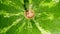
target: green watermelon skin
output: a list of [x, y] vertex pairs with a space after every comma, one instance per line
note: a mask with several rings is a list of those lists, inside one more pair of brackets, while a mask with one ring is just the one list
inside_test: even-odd
[[30, 8], [34, 11], [34, 15], [35, 14], [33, 18], [29, 19], [26, 18], [24, 14], [25, 10], [24, 6], [22, 5], [24, 5], [24, 0], [0, 0], [0, 34], [60, 34], [60, 0], [29, 0], [29, 1], [30, 2], [26, 2], [27, 0], [25, 2], [27, 3], [25, 4], [27, 9], [28, 9], [30, 3], [31, 5], [32, 3], [32, 8]]

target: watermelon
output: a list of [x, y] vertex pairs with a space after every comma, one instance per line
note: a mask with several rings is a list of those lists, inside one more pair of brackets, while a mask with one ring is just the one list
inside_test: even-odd
[[[60, 0], [0, 0], [0, 34], [60, 34]], [[28, 17], [26, 15], [28, 15], [28, 14], [25, 13], [27, 10], [29, 11], [30, 10], [30, 12], [32, 11], [32, 13], [31, 14], [33, 13], [34, 16], [33, 17], [30, 17], [31, 15], [29, 15]], [[25, 15], [25, 14], [27, 14]], [[30, 6], [31, 5], [31, 6]]]

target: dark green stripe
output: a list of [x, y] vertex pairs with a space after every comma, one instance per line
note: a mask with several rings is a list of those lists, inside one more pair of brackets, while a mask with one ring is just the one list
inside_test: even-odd
[[29, 0], [24, 0], [24, 7], [26, 11], [27, 9], [29, 4]]

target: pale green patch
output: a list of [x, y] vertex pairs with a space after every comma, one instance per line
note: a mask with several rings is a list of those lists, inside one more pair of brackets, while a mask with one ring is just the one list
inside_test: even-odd
[[24, 4], [24, 0], [20, 0], [21, 3]]
[[60, 17], [57, 18], [60, 19]]
[[18, 16], [22, 14], [20, 13], [14, 14], [8, 13], [4, 13], [4, 17], [8, 17], [8, 18], [12, 16]]
[[39, 30], [39, 32], [40, 30], [42, 34], [51, 34], [48, 30], [44, 30], [39, 24], [39, 23], [34, 20], [36, 26]]
[[42, 13], [48, 16], [45, 20], [49, 19], [52, 20], [54, 19], [54, 14], [49, 13], [48, 15], [47, 12], [44, 12]]
[[53, 14], [49, 14], [47, 18], [48, 19], [53, 20], [54, 19], [54, 15]]
[[[18, 33], [20, 33], [22, 29], [22, 28], [25, 29], [29, 31], [32, 32], [31, 28], [32, 29], [32, 25], [31, 22], [29, 22], [30, 20], [27, 20], [27, 22], [24, 21], [23, 24], [16, 31], [20, 31]], [[24, 27], [26, 24], [27, 23], [27, 26], [26, 27]], [[24, 28], [23, 28], [24, 27]]]
[[21, 31], [23, 27], [24, 27], [26, 23], [24, 22], [16, 31], [22, 32]]
[[15, 19], [17, 20], [13, 22], [12, 25], [9, 26], [4, 28], [1, 30], [0, 29], [0, 33], [4, 33], [8, 31], [11, 27], [19, 23], [19, 21], [23, 20], [20, 18], [19, 19]]
[[18, 24], [20, 20], [21, 22], [22, 18], [18, 18], [20, 19], [15, 19], [17, 20], [13, 22], [12, 26]]
[[51, 7], [57, 6], [55, 5], [60, 1], [58, 0], [51, 0], [53, 1], [48, 2], [50, 3], [42, 1], [40, 4], [40, 6], [52, 8]]
[[7, 0], [3, 2], [2, 0], [1, 3], [7, 5], [8, 6], [12, 6], [16, 8], [17, 9], [24, 10], [19, 8], [21, 8], [21, 7], [17, 5], [15, 5], [17, 4], [9, 0]]
[[33, 3], [32, 2], [32, 0], [29, 0], [29, 4]]
[[3, 1], [5, 2], [1, 1], [3, 3], [1, 4], [9, 5], [9, 4], [14, 2], [7, 0]]
[[0, 13], [0, 15], [3, 15], [4, 17], [8, 17], [8, 18], [12, 16], [18, 16], [23, 15], [23, 12], [20, 12], [15, 14], [11, 13], [7, 13], [7, 12], [2, 10]]
[[43, 14], [48, 15], [50, 15], [46, 13], [48, 12], [43, 12]]
[[41, 13], [37, 13], [38, 15], [36, 16], [41, 16], [43, 14]]
[[58, 3], [60, 1], [58, 0], [52, 0], [52, 2]]
[[1, 3], [3, 3], [2, 0], [0, 0]]
[[28, 28], [32, 28], [32, 25], [30, 21], [28, 21], [28, 25], [27, 26]]
[[4, 33], [9, 29], [12, 27], [10, 26], [11, 27], [6, 27], [0, 30], [0, 33]]
[[55, 6], [55, 4], [53, 2], [47, 3], [42, 2], [40, 5], [44, 7], [46, 6], [50, 8]]
[[32, 10], [32, 4], [29, 4], [29, 10]]

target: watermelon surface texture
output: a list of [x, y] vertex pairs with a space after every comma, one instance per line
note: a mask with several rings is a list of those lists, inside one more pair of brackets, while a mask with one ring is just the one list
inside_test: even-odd
[[[25, 2], [24, 4], [24, 0], [0, 0], [0, 34], [60, 34], [60, 0], [25, 0]], [[34, 12], [34, 17], [32, 18], [27, 18], [29, 19], [26, 18], [24, 13], [25, 11], [25, 7], [23, 5], [25, 4], [27, 9], [28, 9], [30, 3], [32, 6], [31, 8]]]

